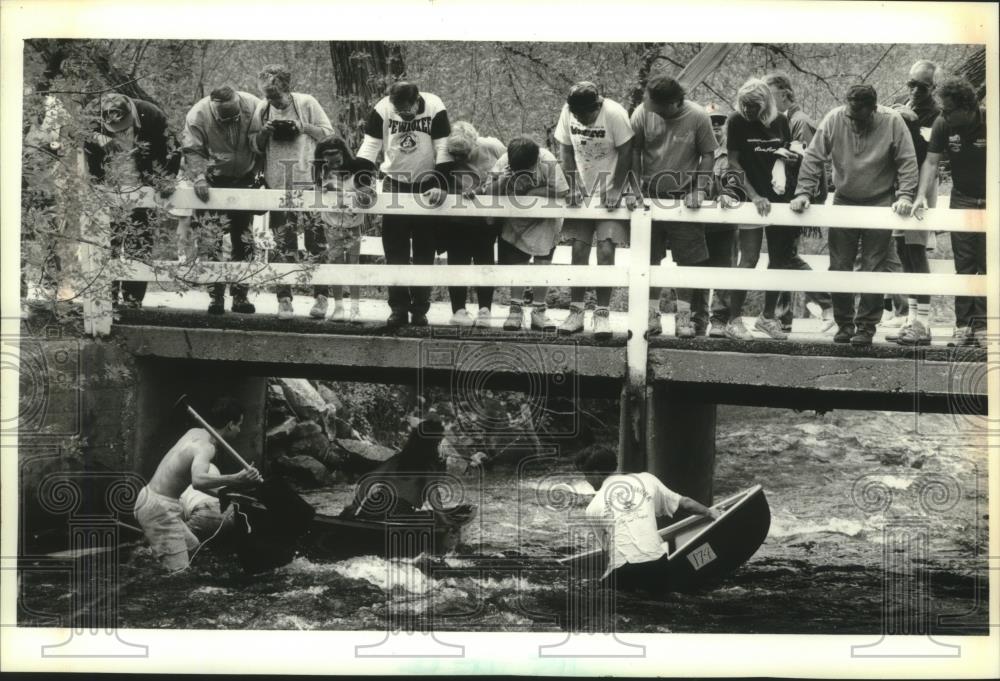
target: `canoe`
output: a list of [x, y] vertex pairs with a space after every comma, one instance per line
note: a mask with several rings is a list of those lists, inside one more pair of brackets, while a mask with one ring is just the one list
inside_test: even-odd
[[[619, 569], [613, 576], [617, 587], [627, 589], [642, 589], [653, 592], [672, 591], [690, 591], [710, 585], [730, 574], [752, 557], [766, 539], [770, 524], [770, 512], [768, 503], [761, 485], [756, 485], [716, 503], [713, 507], [723, 514], [716, 520], [700, 515], [690, 516], [659, 530], [660, 536], [667, 548], [667, 554], [659, 560], [629, 566], [624, 570]], [[561, 563], [580, 573], [595, 576], [603, 574], [606, 564], [606, 557], [603, 550], [597, 549], [561, 559]]]
[[385, 519], [362, 519], [316, 514], [309, 530], [299, 542], [300, 549], [309, 558], [315, 560], [334, 560], [363, 555], [412, 558], [422, 553], [440, 555], [453, 550], [461, 539], [462, 528], [475, 518], [478, 509], [473, 506], [464, 505], [446, 509], [438, 514], [428, 511]]

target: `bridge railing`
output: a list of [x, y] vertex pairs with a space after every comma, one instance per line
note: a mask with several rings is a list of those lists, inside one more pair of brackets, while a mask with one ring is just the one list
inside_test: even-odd
[[[647, 205], [631, 212], [624, 208], [610, 210], [594, 204], [570, 207], [558, 200], [541, 197], [478, 197], [471, 199], [450, 195], [442, 206], [432, 207], [420, 196], [401, 194], [379, 194], [369, 208], [356, 208], [353, 194], [308, 190], [290, 193], [277, 190], [213, 189], [208, 202], [201, 202], [190, 188], [180, 188], [165, 201], [148, 188], [108, 196], [113, 200], [133, 206], [210, 210], [294, 211], [298, 212], [343, 211], [449, 217], [621, 219], [631, 222], [628, 268], [584, 265], [504, 265], [482, 266], [386, 265], [342, 265], [248, 262], [226, 263], [162, 261], [124, 261], [122, 279], [153, 282], [177, 279], [191, 285], [233, 280], [252, 285], [286, 280], [314, 284], [398, 285], [589, 286], [628, 287], [629, 326], [632, 339], [643, 336], [650, 286], [755, 290], [800, 290], [952, 295], [986, 295], [986, 277], [973, 275], [877, 273], [650, 266], [650, 233], [652, 221], [718, 224], [809, 226], [968, 232], [986, 232], [986, 210], [927, 209], [922, 220], [898, 216], [888, 208], [816, 205], [798, 215], [783, 204], [772, 204], [770, 216], [760, 217], [751, 203], [726, 209], [711, 201], [696, 209], [687, 208], [679, 201], [647, 201]], [[110, 333], [110, 308], [98, 294], [85, 301], [85, 319], [90, 333]], [[95, 246], [83, 258], [97, 260]]]

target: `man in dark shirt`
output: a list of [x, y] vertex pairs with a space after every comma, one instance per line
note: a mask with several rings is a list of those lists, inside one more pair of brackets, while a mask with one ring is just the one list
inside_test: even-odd
[[[986, 112], [979, 104], [973, 86], [963, 79], [949, 78], [941, 83], [937, 89], [941, 104], [941, 113], [932, 126], [926, 157], [922, 166], [914, 211], [918, 216], [929, 204], [928, 197], [936, 186], [938, 166], [944, 154], [950, 161], [953, 185], [949, 208], [954, 209], [985, 209], [986, 183]], [[986, 299], [982, 297], [955, 296], [956, 327], [955, 344], [979, 346], [986, 331]], [[951, 238], [956, 274], [986, 275], [986, 237], [985, 233], [951, 232]]]
[[[931, 127], [940, 113], [934, 94], [937, 65], [927, 60], [920, 60], [913, 64], [908, 74], [907, 86], [908, 96], [905, 102], [895, 104], [892, 108], [902, 116], [911, 135], [918, 165], [922, 165], [926, 156]], [[909, 295], [904, 301], [895, 303], [898, 316], [882, 325], [888, 326], [908, 315], [898, 334], [887, 333], [886, 340], [896, 340], [902, 345], [929, 345], [931, 341], [929, 321], [930, 295]], [[899, 230], [894, 232], [895, 252], [898, 256], [902, 271], [909, 273], [930, 273], [926, 250], [934, 247], [930, 242], [931, 232], [924, 230]], [[936, 204], [936, 190], [928, 198], [928, 205], [933, 208]], [[903, 297], [896, 295], [894, 299], [898, 301]]]
[[[84, 141], [84, 152], [89, 172], [95, 182], [116, 192], [143, 186], [157, 187], [164, 197], [173, 192], [173, 180], [181, 161], [164, 112], [156, 105], [118, 93], [104, 93], [95, 103], [94, 132]], [[121, 254], [135, 258], [151, 257], [153, 241], [153, 209], [135, 208], [127, 219], [114, 219], [110, 226], [111, 257]], [[117, 305], [120, 292], [124, 307], [140, 308], [147, 289], [147, 282], [127, 282], [115, 281], [112, 285], [112, 305]]]

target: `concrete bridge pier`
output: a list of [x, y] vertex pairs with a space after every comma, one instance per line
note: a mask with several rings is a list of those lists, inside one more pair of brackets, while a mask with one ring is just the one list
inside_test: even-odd
[[[192, 406], [204, 419], [215, 398], [225, 395], [231, 396], [242, 404], [245, 414], [241, 432], [232, 445], [242, 457], [264, 471], [264, 440], [266, 400], [266, 378], [247, 374], [238, 369], [207, 366], [200, 362], [188, 362], [146, 360], [137, 362], [135, 453], [135, 470], [148, 480], [167, 451], [187, 429], [199, 425], [182, 408], [174, 406], [180, 396], [186, 393]], [[234, 473], [241, 470], [228, 454], [219, 448], [213, 463], [224, 473]]]
[[714, 475], [717, 404], [696, 399], [681, 388], [660, 384], [652, 387], [646, 401], [646, 469], [675, 491], [707, 505], [713, 504], [713, 479]]

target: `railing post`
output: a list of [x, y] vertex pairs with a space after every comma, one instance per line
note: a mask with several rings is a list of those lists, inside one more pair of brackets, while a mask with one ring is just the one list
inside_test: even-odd
[[649, 206], [645, 205], [631, 213], [628, 306], [628, 323], [629, 335], [626, 348], [627, 374], [621, 404], [619, 467], [622, 471], [636, 472], [646, 470], [646, 382], [648, 358], [648, 342], [646, 334], [648, 323], [648, 306], [650, 282], [651, 216]]
[[[79, 258], [84, 289], [82, 297], [84, 332], [94, 336], [111, 334], [112, 312], [110, 298], [110, 282], [98, 282], [104, 276], [101, 272], [103, 264], [107, 262], [108, 254], [107, 249], [102, 255], [102, 245], [109, 244], [110, 232], [110, 217], [103, 209], [90, 213], [81, 196], [79, 222], [80, 236]], [[77, 156], [77, 172], [79, 177], [81, 195], [86, 191], [89, 181], [84, 153], [81, 147]]]

